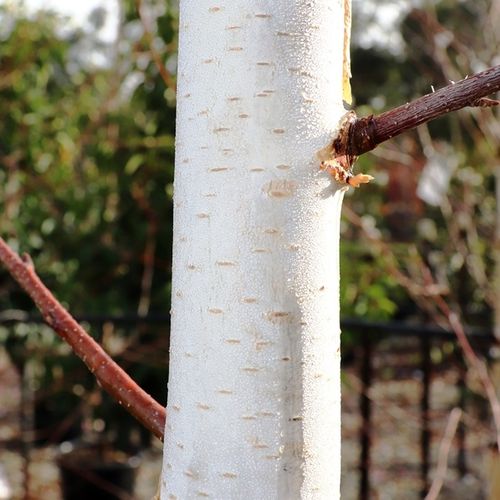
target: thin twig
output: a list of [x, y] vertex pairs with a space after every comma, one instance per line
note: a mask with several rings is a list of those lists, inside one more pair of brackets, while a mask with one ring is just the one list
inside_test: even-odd
[[[428, 268], [421, 269], [421, 275], [428, 281], [423, 285], [417, 285], [400, 271], [394, 264], [389, 264], [387, 268], [393, 277], [417, 300], [421, 298], [431, 300], [433, 305], [440, 311], [454, 332], [461, 349], [470, 369], [477, 374], [482, 385], [491, 408], [495, 427], [497, 448], [500, 453], [500, 401], [496, 393], [495, 387], [484, 361], [477, 356], [468, 339], [462, 324], [457, 315], [452, 311], [443, 297], [439, 287], [433, 280], [432, 274]], [[386, 257], [393, 255], [389, 247], [381, 238], [369, 233], [363, 225], [361, 219], [353, 212], [344, 208], [344, 214], [348, 214], [350, 222], [356, 224], [363, 232], [366, 237], [379, 248]], [[435, 292], [431, 294], [425, 292], [426, 287]]]
[[130, 378], [110, 357], [94, 339], [82, 328], [45, 286], [37, 275], [30, 257], [26, 254], [20, 257], [0, 237], [0, 260], [5, 266], [11, 275], [32, 299], [40, 311], [47, 324], [52, 327], [57, 334], [71, 346], [73, 350], [84, 362], [97, 379], [100, 385], [121, 405], [157, 437], [163, 441], [166, 414], [166, 410]]
[[152, 58], [167, 88], [176, 91], [176, 86], [175, 82], [170, 73], [167, 69], [159, 54], [154, 47], [153, 40], [153, 36], [146, 21], [142, 12], [142, 0], [136, 0], [136, 7], [138, 14], [140, 20], [143, 27], [144, 35], [146, 39], [149, 49]]
[[368, 230], [364, 225], [361, 217], [348, 207], [344, 205], [343, 210], [343, 216], [352, 224], [361, 229], [365, 238], [374, 243], [383, 256], [387, 259], [385, 262], [386, 268], [399, 284], [409, 291], [415, 297], [433, 297], [448, 293], [448, 288], [436, 283], [419, 283], [411, 276], [404, 274], [398, 266], [397, 261], [392, 251], [389, 246], [384, 244], [378, 234], [374, 231]]
[[348, 151], [337, 151], [338, 155], [347, 154], [351, 156], [358, 156], [373, 149], [378, 145], [402, 133], [447, 113], [469, 106], [489, 107], [499, 105], [500, 101], [492, 99], [486, 99], [486, 97], [500, 90], [500, 64], [484, 71], [421, 97], [411, 102], [385, 112], [377, 116], [372, 115], [355, 120], [350, 126], [348, 143], [345, 145]]
[[436, 474], [434, 478], [430, 489], [424, 500], [436, 500], [444, 483], [448, 467], [448, 458], [451, 446], [457, 427], [462, 415], [462, 410], [459, 408], [454, 408], [450, 413], [442, 440], [441, 441], [439, 449], [438, 462], [436, 470]]
[[482, 384], [491, 407], [496, 430], [496, 438], [497, 448], [500, 453], [500, 403], [492, 380], [489, 374], [485, 362], [478, 357], [474, 351], [467, 337], [462, 324], [459, 319], [456, 313], [452, 312], [447, 303], [440, 297], [436, 298], [438, 307], [447, 318], [449, 323], [455, 334], [467, 361], [471, 367], [477, 374]]

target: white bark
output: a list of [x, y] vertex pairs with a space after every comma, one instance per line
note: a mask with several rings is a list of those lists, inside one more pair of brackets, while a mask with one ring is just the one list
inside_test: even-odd
[[178, 100], [171, 347], [168, 406], [161, 499], [186, 499], [197, 498], [261, 500], [339, 499], [340, 467], [340, 377], [338, 259], [339, 218], [343, 194], [322, 171], [314, 154], [330, 141], [344, 112], [342, 104], [342, 52], [344, 40], [343, 0], [181, 0]]

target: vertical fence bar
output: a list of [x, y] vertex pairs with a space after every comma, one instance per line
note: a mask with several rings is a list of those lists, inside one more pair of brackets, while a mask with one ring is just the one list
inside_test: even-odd
[[372, 342], [368, 335], [362, 342], [362, 355], [361, 374], [362, 388], [359, 402], [362, 421], [360, 432], [360, 445], [361, 449], [359, 471], [360, 469], [360, 483], [359, 496], [360, 500], [368, 500], [370, 496], [370, 458], [371, 436], [371, 403], [369, 393], [372, 380]]
[[31, 375], [27, 360], [22, 359], [17, 366], [20, 375], [21, 393], [20, 416], [21, 446], [21, 453], [23, 460], [22, 470], [23, 480], [23, 493], [22, 500], [29, 500], [32, 498], [30, 493], [31, 481], [30, 469], [31, 457], [31, 451], [33, 440], [34, 419], [33, 410], [33, 392], [31, 386]]
[[[467, 473], [466, 446], [466, 429], [463, 420], [461, 418], [457, 428], [457, 440], [458, 446], [457, 463], [457, 467], [460, 477], [464, 477]], [[459, 399], [458, 404], [460, 409], [465, 413], [466, 399], [466, 367], [461, 352], [457, 350], [458, 365], [459, 377], [458, 381]]]
[[422, 389], [420, 405], [421, 415], [421, 437], [420, 441], [421, 449], [421, 474], [422, 488], [421, 495], [423, 499], [426, 495], [428, 490], [428, 484], [430, 440], [430, 430], [429, 426], [430, 422], [429, 413], [430, 385], [431, 376], [430, 341], [429, 336], [424, 333], [420, 335], [421, 364], [422, 376]]

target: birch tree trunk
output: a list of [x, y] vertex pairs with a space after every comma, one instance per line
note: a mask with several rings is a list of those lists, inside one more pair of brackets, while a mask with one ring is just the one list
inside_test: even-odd
[[340, 497], [340, 340], [339, 317], [339, 220], [343, 193], [320, 168], [315, 154], [330, 141], [344, 112], [342, 96], [345, 7], [343, 0], [181, 0], [178, 84], [178, 102], [170, 374], [161, 498], [185, 500], [193, 498], [234, 499], [334, 499]]

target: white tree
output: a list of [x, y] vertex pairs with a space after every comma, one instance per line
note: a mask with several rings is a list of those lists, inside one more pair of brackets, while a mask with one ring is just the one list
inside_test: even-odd
[[343, 91], [348, 74], [349, 4], [340, 0], [231, 0], [205, 1], [183, 0], [180, 4], [180, 38], [179, 49], [171, 347], [168, 406], [161, 498], [166, 499], [212, 498], [217, 499], [251, 499], [338, 498], [340, 478], [340, 340], [339, 317], [339, 219], [343, 193], [319, 167], [318, 152], [330, 142], [344, 113]]
[[[392, 137], [444, 114], [468, 106], [491, 107], [500, 103], [485, 96], [500, 91], [500, 64], [381, 114], [357, 119], [354, 113], [347, 114], [349, 127], [338, 133], [344, 110], [342, 100], [349, 100], [349, 60], [350, 0], [221, 0], [217, 3], [181, 0], [174, 246], [173, 303], [168, 413], [161, 498], [326, 499], [340, 497], [340, 341], [338, 293], [338, 264], [339, 217], [344, 190], [319, 169], [319, 160], [334, 160], [321, 165], [339, 181], [352, 185], [367, 182], [371, 176], [349, 173], [354, 159]], [[109, 393], [158, 437], [164, 438], [165, 410], [133, 381], [67, 312], [40, 280], [28, 255], [19, 256], [0, 237], [0, 261], [36, 303], [46, 321], [70, 345]], [[480, 376], [493, 409], [500, 449], [500, 406], [484, 364], [473, 352], [455, 315], [443, 306], [468, 359]]]

